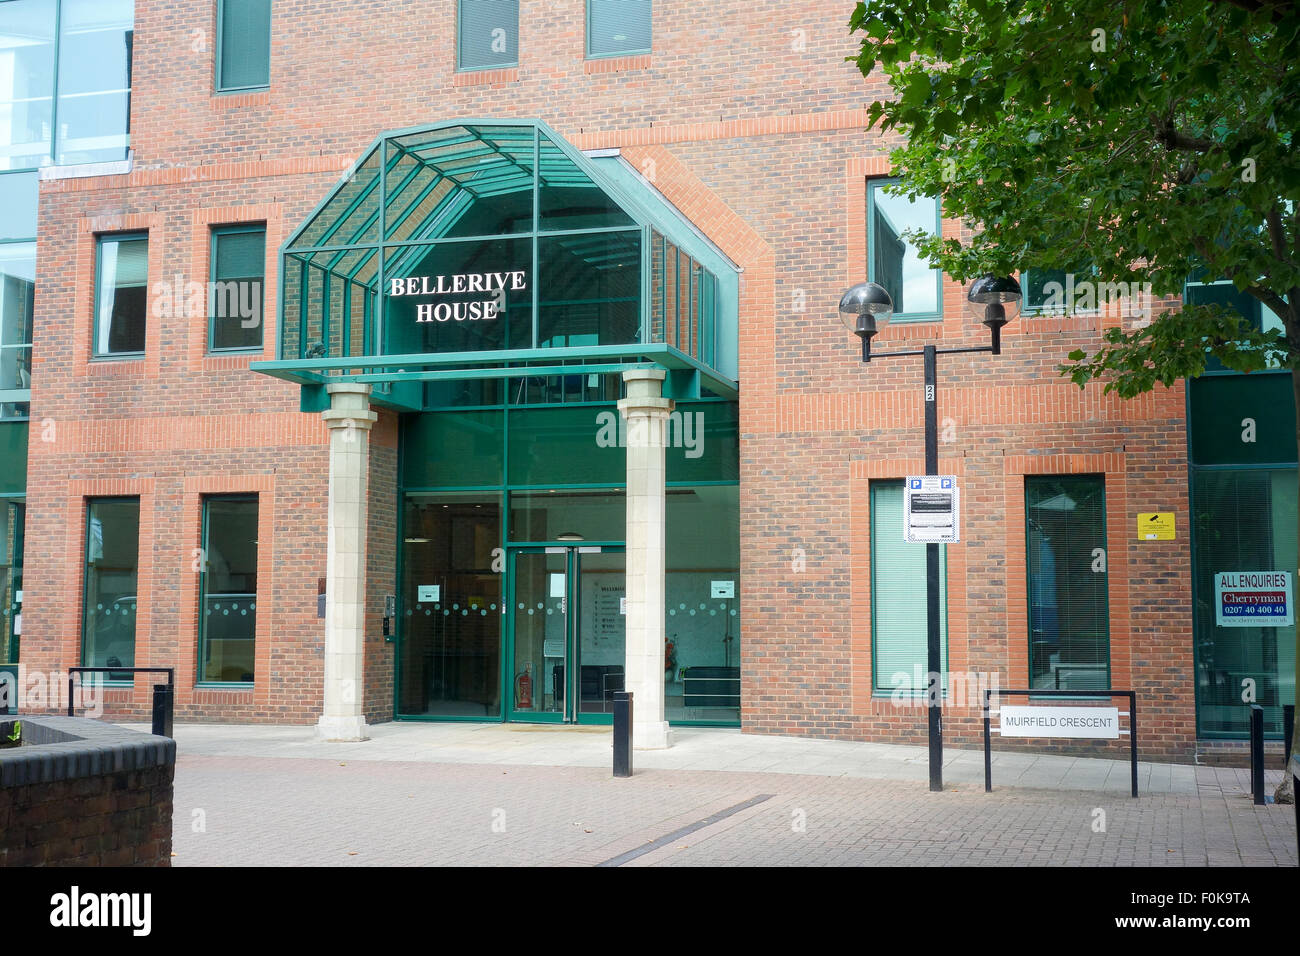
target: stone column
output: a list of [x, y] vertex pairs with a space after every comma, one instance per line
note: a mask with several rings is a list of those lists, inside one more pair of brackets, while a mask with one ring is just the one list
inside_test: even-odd
[[626, 642], [625, 687], [634, 694], [633, 746], [637, 749], [663, 749], [671, 746], [670, 730], [664, 716], [666, 549], [665, 512], [665, 448], [668, 417], [675, 403], [661, 394], [666, 372], [661, 369], [633, 369], [623, 372], [628, 397], [618, 402], [620, 412], [626, 419], [627, 448], [626, 465]]
[[322, 414], [329, 431], [329, 480], [324, 669], [324, 708], [317, 726], [319, 736], [328, 740], [359, 741], [369, 739], [363, 709], [365, 590], [369, 432], [378, 416], [369, 406], [370, 385], [350, 383], [327, 384], [332, 406]]

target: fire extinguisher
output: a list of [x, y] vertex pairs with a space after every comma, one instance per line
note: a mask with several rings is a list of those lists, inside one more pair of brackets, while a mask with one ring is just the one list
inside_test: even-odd
[[525, 671], [517, 676], [515, 689], [516, 707], [520, 709], [532, 709], [532, 680], [530, 670], [530, 664], [525, 664]]
[[665, 666], [665, 671], [672, 672], [676, 665], [675, 643], [671, 640], [666, 643]]

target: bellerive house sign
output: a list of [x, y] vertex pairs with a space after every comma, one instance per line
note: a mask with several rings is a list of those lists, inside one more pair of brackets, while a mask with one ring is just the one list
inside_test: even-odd
[[496, 319], [503, 308], [505, 290], [520, 291], [526, 289], [526, 276], [524, 271], [514, 271], [398, 278], [390, 279], [389, 297], [462, 295], [472, 293], [488, 293], [494, 297], [482, 301], [422, 303], [416, 305], [416, 323]]

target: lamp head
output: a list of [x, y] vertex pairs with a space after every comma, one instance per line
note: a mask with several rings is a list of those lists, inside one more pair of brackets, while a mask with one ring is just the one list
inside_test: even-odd
[[972, 314], [993, 331], [999, 330], [1018, 314], [1022, 297], [1021, 287], [1014, 277], [1005, 277], [985, 276], [976, 280], [971, 286], [967, 296]]
[[839, 307], [840, 318], [847, 330], [867, 340], [878, 332], [877, 322], [888, 322], [894, 311], [892, 298], [882, 285], [872, 282], [865, 282], [854, 286], [843, 294]]

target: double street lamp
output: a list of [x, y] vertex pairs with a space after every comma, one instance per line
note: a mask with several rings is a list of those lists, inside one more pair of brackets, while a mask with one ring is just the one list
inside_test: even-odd
[[[967, 297], [971, 312], [991, 331], [991, 342], [988, 346], [941, 349], [929, 344], [920, 349], [875, 354], [877, 358], [923, 355], [924, 377], [925, 475], [938, 475], [936, 356], [940, 354], [987, 352], [1001, 354], [1001, 329], [1018, 313], [1022, 294], [1015, 278], [986, 276], [972, 283]], [[926, 543], [927, 625], [927, 700], [930, 791], [942, 791], [942, 698], [940, 620], [939, 543]], [[871, 339], [878, 333], [878, 324], [888, 322], [895, 311], [892, 298], [886, 289], [873, 281], [852, 286], [842, 297], [839, 309], [844, 326], [860, 338], [862, 361], [866, 363], [872, 360]]]

